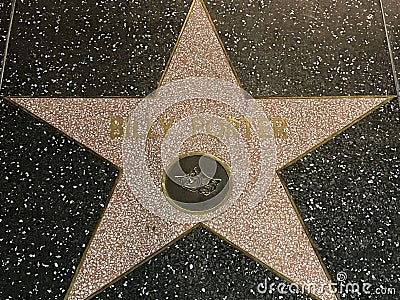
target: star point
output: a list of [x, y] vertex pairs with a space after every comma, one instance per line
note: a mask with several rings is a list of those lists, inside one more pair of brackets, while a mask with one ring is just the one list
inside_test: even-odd
[[[231, 206], [223, 214], [197, 224], [204, 224], [260, 261], [301, 286], [312, 283], [320, 286], [329, 283], [329, 279], [277, 175], [275, 175], [270, 186], [258, 204], [253, 209], [239, 201]], [[84, 299], [108, 284], [128, 270], [133, 268], [192, 228], [198, 222], [182, 224], [163, 219], [149, 212], [131, 192], [124, 173], [120, 178], [76, 275], [67, 299]], [[381, 97], [262, 98], [257, 100], [266, 115], [276, 121], [275, 126], [278, 169], [316, 145], [331, 137], [342, 128], [355, 120], [387, 98]], [[53, 125], [121, 168], [123, 164], [123, 136], [127, 128], [127, 121], [143, 98], [18, 98], [12, 96], [12, 100]], [[160, 87], [175, 81], [193, 77], [212, 77], [240, 86], [240, 82], [222, 45], [203, 2], [194, 0], [170, 60], [160, 81]], [[202, 151], [210, 150], [215, 143], [201, 140]], [[336, 299], [331, 295], [322, 292], [316, 295], [322, 299]]]

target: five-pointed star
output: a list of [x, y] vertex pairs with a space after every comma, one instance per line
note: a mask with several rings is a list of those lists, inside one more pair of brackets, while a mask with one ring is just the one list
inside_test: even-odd
[[[308, 237], [276, 174], [269, 189], [260, 203], [251, 210], [242, 206], [234, 206], [225, 213], [203, 223], [245, 251], [299, 285], [310, 284], [320, 286], [330, 282]], [[195, 224], [181, 224], [164, 220], [148, 212], [131, 193], [123, 174], [116, 186], [107, 208], [89, 245], [69, 291], [68, 299], [84, 299], [128, 270], [133, 267], [192, 227]], [[258, 100], [267, 115], [286, 120], [285, 137], [281, 132], [276, 140], [278, 168], [286, 164], [314, 146], [322, 142], [379, 104], [387, 98], [383, 97], [330, 97], [308, 98], [267, 98]], [[142, 99], [135, 98], [11, 98], [17, 103], [122, 168], [122, 147], [123, 137], [116, 135], [110, 137], [110, 120], [126, 120]], [[194, 0], [168, 65], [160, 82], [160, 86], [178, 79], [193, 77], [214, 77], [240, 85], [203, 2], [199, 0]], [[332, 295], [318, 294], [321, 299], [335, 299]]]

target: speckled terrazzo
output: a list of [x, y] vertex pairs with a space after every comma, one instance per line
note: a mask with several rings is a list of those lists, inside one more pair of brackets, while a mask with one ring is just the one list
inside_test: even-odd
[[[16, 11], [2, 93], [9, 95], [62, 96], [80, 96], [121, 95], [144, 96], [155, 89], [178, 36], [191, 1], [132, 1], [128, 3], [100, 1], [95, 2], [57, 1], [46, 4], [36, 0], [17, 2]], [[206, 3], [235, 68], [246, 90], [254, 96], [349, 95], [378, 95], [394, 93], [390, 65], [378, 1], [290, 1], [217, 0]]]
[[284, 279], [275, 274], [212, 233], [202, 226], [199, 226], [169, 247], [98, 294], [90, 299], [207, 299], [312, 299], [302, 293], [281, 295], [277, 289], [269, 293], [265, 293], [259, 284], [265, 285], [265, 283], [278, 285], [283, 284], [291, 284]]
[[0, 69], [1, 67], [3, 62], [2, 62], [4, 55], [4, 51], [6, 42], [6, 38], [9, 25], [12, 0], [5, 0], [0, 3]]
[[[139, 192], [131, 193], [125, 171], [116, 187], [107, 209], [82, 263], [68, 299], [73, 300], [84, 299], [148, 257], [198, 222], [182, 222], [182, 216], [178, 219], [169, 214], [162, 218], [150, 212]], [[259, 205], [251, 208], [244, 199], [231, 206], [226, 213], [206, 217], [205, 224], [269, 266], [300, 285], [311, 284], [321, 286], [328, 283], [328, 279], [276, 175], [273, 171], [274, 176], [270, 189], [264, 191], [265, 197], [260, 196]], [[383, 101], [386, 97], [329, 97], [309, 99], [305, 98], [272, 98], [256, 100], [267, 116], [283, 118], [287, 123], [286, 134], [280, 134], [276, 140], [278, 165], [283, 165]], [[122, 166], [122, 136], [110, 136], [110, 120], [117, 117], [124, 123], [140, 105], [140, 99], [134, 98], [11, 98], [16, 102], [78, 140], [115, 164]], [[203, 76], [213, 77], [216, 65], [220, 72], [218, 78], [235, 78], [227, 60], [223, 58], [221, 45], [213, 35], [204, 6], [198, 1], [192, 5], [193, 21], [187, 21], [185, 29], [187, 35], [183, 34], [162, 82], [171, 78], [182, 78], [182, 69], [185, 76], [192, 76], [200, 71]], [[188, 111], [192, 115], [200, 112], [191, 105], [173, 105], [171, 109], [161, 108], [156, 114], [167, 119], [173, 117], [178, 122]], [[183, 145], [183, 149], [198, 151], [196, 139], [188, 138]], [[163, 139], [154, 143], [148, 143], [147, 155], [158, 152]], [[146, 163], [147, 167], [156, 170], [155, 174], [162, 174], [160, 167], [151, 156]], [[221, 114], [222, 101], [220, 106], [206, 105], [208, 112], [217, 115]], [[317, 295], [326, 300], [335, 298], [318, 290]], [[171, 212], [170, 205], [160, 202], [160, 206], [154, 206]], [[206, 134], [202, 139], [210, 144]], [[203, 46], [207, 51], [199, 51]], [[259, 162], [254, 155], [253, 160]]]
[[[243, 48], [247, 36], [254, 41], [263, 40], [265, 50], [270, 39], [268, 34], [255, 33], [248, 26], [254, 19], [257, 24], [267, 14], [264, 9], [254, 9], [254, 4], [239, 1], [229, 4], [236, 12], [210, 1], [208, 7], [220, 15], [229, 34], [236, 35], [240, 51], [231, 55], [249, 60], [252, 69], [256, 60], [260, 63], [254, 70], [238, 64], [244, 78], [236, 78], [234, 73], [200, 3], [193, 10], [193, 20], [187, 20], [186, 33], [182, 35], [167, 70], [161, 75], [181, 27], [190, 2], [133, 2], [126, 4], [111, 2], [59, 2], [45, 7], [38, 1], [20, 1], [11, 42], [11, 66], [7, 67], [5, 88], [2, 92], [18, 95], [28, 94], [43, 95], [48, 98], [11, 98], [16, 102], [118, 166], [122, 166], [122, 137], [110, 135], [110, 121], [115, 118], [124, 123], [141, 102], [141, 98], [67, 98], [68, 95], [98, 96], [103, 95], [133, 95], [142, 96], [154, 90], [158, 82], [163, 83], [192, 76], [203, 76], [223, 78], [233, 82], [241, 79], [250, 91], [264, 91], [272, 87], [263, 78], [271, 79], [279, 90], [270, 93], [281, 95], [324, 94], [385, 94], [392, 85], [382, 28], [377, 17], [376, 3], [353, 1], [349, 3], [319, 4], [309, 32], [320, 26], [313, 34], [329, 37], [329, 32], [343, 21], [345, 32], [337, 32], [338, 39], [329, 38], [322, 44], [304, 44], [302, 24], [307, 24], [307, 16], [302, 14], [312, 3], [291, 2], [293, 13], [287, 18], [281, 14], [288, 10], [286, 3], [266, 4], [267, 9], [272, 9], [267, 22], [284, 24], [277, 29], [277, 40], [282, 49], [268, 52], [268, 59], [274, 59], [274, 53], [280, 51], [283, 58], [274, 62], [274, 74], [256, 48]], [[194, 225], [195, 223], [166, 220], [148, 211], [137, 193], [131, 193], [124, 167], [124, 174], [118, 181], [98, 229], [86, 231], [94, 237], [76, 272], [77, 276], [68, 295], [69, 300], [84, 299], [148, 257]], [[205, 224], [270, 267], [299, 284], [326, 284], [328, 279], [320, 262], [275, 172], [271, 186], [254, 208], [239, 202], [229, 208], [226, 213], [204, 220]], [[387, 97], [348, 97], [302, 98], [265, 98], [257, 100], [267, 116], [283, 118], [288, 125], [276, 140], [278, 167], [282, 166], [383, 101]], [[180, 151], [204, 149], [213, 153], [216, 143], [203, 135], [196, 139], [187, 139]], [[163, 112], [166, 117], [174, 116], [177, 121], [188, 111], [192, 114], [200, 112], [189, 105]], [[320, 67], [300, 70], [315, 53], [321, 54]], [[223, 272], [227, 277], [232, 273], [229, 268], [242, 268], [248, 264], [231, 260]], [[152, 156], [148, 156], [147, 166], [161, 173]], [[233, 290], [241, 290], [244, 282], [240, 280], [229, 286]], [[194, 238], [192, 248], [202, 241], [206, 231]], [[147, 143], [151, 149], [147, 153], [158, 153], [157, 143]], [[217, 257], [202, 265], [210, 269], [217, 263]], [[163, 268], [159, 261], [151, 261], [154, 270]], [[360, 64], [349, 60], [347, 55], [360, 57]], [[289, 24], [300, 14], [305, 21]], [[335, 298], [320, 292], [318, 296], [325, 300]], [[166, 291], [155, 283], [154, 293]], [[206, 106], [213, 114], [222, 108]], [[225, 22], [225, 15], [237, 18], [231, 22]], [[290, 39], [293, 32], [303, 39], [298, 43], [298, 38]], [[235, 20], [246, 25], [239, 31]], [[359, 35], [369, 46], [359, 45]], [[237, 10], [242, 2], [246, 7], [242, 12]], [[321, 25], [321, 13], [328, 21]], [[178, 258], [168, 257], [178, 264], [182, 262]], [[250, 19], [244, 16], [246, 10], [250, 10]], [[314, 36], [307, 36], [308, 40], [319, 40]], [[350, 36], [350, 44], [342, 42]], [[58, 94], [65, 98], [50, 98]], [[345, 15], [357, 17], [346, 20]], [[225, 45], [232, 52], [228, 40]], [[255, 155], [251, 158], [257, 162], [259, 158]], [[106, 182], [98, 187], [109, 187]], [[290, 48], [295, 40], [297, 47]]]
[[0, 174], [1, 182], [0, 197], [1, 201], [0, 224], [1, 277], [0, 284], [0, 299], [63, 299], [68, 289], [86, 246], [114, 185], [118, 172], [115, 166], [95, 155], [60, 133], [52, 127], [33, 117], [4, 98], [0, 102]]
[[206, 2], [213, 20], [231, 58], [233, 64], [246, 90], [254, 96], [262, 96], [275, 95], [279, 96], [324, 95], [358, 95], [394, 93], [390, 65], [379, 2], [374, 0], [361, 1], [357, 0], [319, 1], [280, 1], [262, 0], [258, 1], [210, 0]]
[[[400, 113], [397, 99], [393, 99], [336, 137], [293, 164], [281, 170], [281, 174], [305, 224], [332, 278], [341, 278], [339, 272], [345, 272], [347, 277], [346, 283], [357, 283], [366, 282], [372, 285], [372, 290], [381, 286], [396, 289], [396, 296], [400, 289], [400, 201], [399, 197], [400, 185], [400, 150]], [[357, 299], [397, 299], [395, 295], [361, 295], [347, 294], [347, 300], [353, 296]]]
[[48, 2], [36, 0], [18, 1], [11, 38], [6, 73], [2, 93], [9, 95], [83, 95], [88, 96], [111, 95], [130, 95], [145, 96], [155, 89], [168, 60], [190, 5], [191, 1], [96, 1], [67, 1], [59, 0]]
[[[208, 226], [234, 243], [295, 282], [323, 284], [326, 278], [317, 258], [276, 175], [271, 188], [258, 206], [251, 210], [245, 205], [235, 206], [226, 213], [206, 222]], [[123, 175], [116, 187], [109, 205], [91, 246], [73, 289], [70, 299], [83, 299], [105, 284], [140, 262], [153, 252], [159, 249], [191, 226], [167, 222], [148, 212], [131, 194]], [[279, 168], [289, 162], [386, 99], [384, 98], [351, 98], [292, 99], [274, 98], [259, 100], [266, 115], [283, 117], [288, 122], [287, 137], [277, 139], [277, 155]], [[11, 98], [19, 104], [95, 151], [100, 155], [121, 166], [122, 162], [122, 137], [110, 139], [109, 127], [111, 116], [128, 117], [130, 112], [137, 106], [138, 99], [126, 98], [98, 98], [94, 99], [74, 98]], [[199, 143], [196, 139], [192, 139], [182, 146], [190, 151], [202, 149], [196, 147]]]
[[397, 73], [397, 77], [400, 78], [400, 15], [399, 17], [400, 11], [400, 2], [395, 0], [382, 0], [386, 17], [386, 21], [387, 23], [389, 36], [393, 51], [396, 68]]

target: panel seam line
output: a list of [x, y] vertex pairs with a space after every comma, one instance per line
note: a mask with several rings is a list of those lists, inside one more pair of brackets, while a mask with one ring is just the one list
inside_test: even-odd
[[15, 12], [16, 0], [13, 0], [11, 8], [9, 25], [6, 40], [6, 42], [5, 46], [3, 59], [2, 63], [2, 67], [0, 77], [0, 93], [2, 89], [2, 86], [5, 70], [6, 61], [8, 52], [8, 48], [10, 39], [12, 26], [13, 22], [14, 14]]

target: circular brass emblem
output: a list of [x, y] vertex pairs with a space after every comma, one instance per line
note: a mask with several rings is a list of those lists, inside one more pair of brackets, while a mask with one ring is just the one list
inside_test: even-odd
[[228, 166], [216, 157], [209, 154], [201, 153], [189, 153], [179, 157], [168, 166], [164, 172], [162, 184], [164, 194], [173, 206], [190, 213], [203, 213], [217, 208], [222, 205], [229, 196], [232, 186]]

